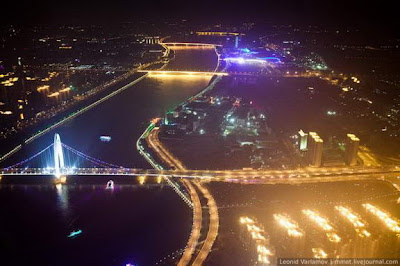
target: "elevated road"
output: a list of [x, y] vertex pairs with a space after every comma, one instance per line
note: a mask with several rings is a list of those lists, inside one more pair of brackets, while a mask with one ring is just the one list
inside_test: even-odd
[[207, 200], [207, 204], [209, 212], [209, 226], [207, 236], [200, 251], [199, 252], [192, 265], [202, 265], [208, 256], [210, 252], [218, 234], [219, 224], [219, 219], [218, 208], [216, 203], [213, 197], [207, 188], [206, 188], [199, 182], [195, 182], [195, 184], [199, 190], [203, 193], [204, 196]]
[[[188, 189], [193, 203], [193, 224], [191, 234], [183, 255], [178, 264], [180, 266], [188, 265], [193, 260], [192, 265], [202, 265], [210, 252], [213, 245], [218, 234], [219, 223], [218, 208], [214, 199], [209, 191], [197, 180], [183, 180], [183, 182]], [[147, 137], [148, 144], [166, 164], [181, 171], [186, 171], [186, 169], [182, 162], [173, 155], [159, 140], [159, 128], [154, 128]], [[199, 252], [195, 255], [196, 247], [198, 246], [202, 225], [202, 206], [198, 196], [192, 184], [194, 184], [207, 200], [209, 220], [208, 233]]]
[[188, 190], [193, 204], [193, 221], [191, 233], [185, 249], [183, 254], [178, 263], [178, 266], [188, 265], [191, 261], [197, 247], [201, 232], [202, 224], [202, 208], [200, 200], [198, 194], [193, 186], [190, 181], [185, 180], [184, 183]]
[[[191, 200], [192, 204], [193, 214], [193, 221], [191, 233], [183, 254], [177, 266], [184, 266], [189, 264], [195, 251], [197, 247], [201, 232], [202, 224], [202, 208], [200, 200], [198, 195], [196, 191], [191, 182], [187, 180], [182, 181], [186, 187], [190, 195]], [[173, 157], [171, 153], [163, 146], [159, 140], [158, 136], [159, 132], [158, 128], [153, 128], [149, 133], [146, 138], [148, 146], [156, 152], [158, 156], [166, 165], [170, 167], [174, 167], [181, 170], [185, 170], [185, 168], [181, 162], [177, 158]]]

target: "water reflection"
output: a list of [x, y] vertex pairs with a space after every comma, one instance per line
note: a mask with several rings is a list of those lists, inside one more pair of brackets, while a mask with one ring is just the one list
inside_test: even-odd
[[[97, 184], [83, 184], [69, 180], [69, 184], [17, 184], [0, 184], [0, 208], [2, 212], [0, 234], [7, 246], [3, 254], [2, 261], [11, 261], [15, 259], [13, 254], [25, 254], [19, 259], [19, 264], [28, 264], [33, 261], [39, 265], [125, 265], [127, 261], [132, 261], [141, 265], [154, 265], [158, 259], [185, 245], [190, 233], [190, 227], [186, 226], [191, 216], [191, 211], [169, 186], [164, 183], [157, 184], [155, 179], [147, 177], [146, 181], [142, 186], [137, 179], [128, 179], [135, 184], [124, 183], [120, 180], [114, 179], [114, 190], [105, 189], [108, 178]], [[79, 232], [80, 229], [84, 233], [78, 237], [68, 237], [73, 232]], [[153, 221], [159, 221], [161, 226], [154, 226]], [[13, 245], [13, 242], [24, 243], [21, 245]], [[108, 250], [100, 253], [99, 250]]]
[[56, 184], [57, 200], [57, 205], [63, 217], [66, 218], [69, 216], [70, 209], [69, 208], [69, 197], [68, 187], [67, 189], [66, 185], [60, 184]]

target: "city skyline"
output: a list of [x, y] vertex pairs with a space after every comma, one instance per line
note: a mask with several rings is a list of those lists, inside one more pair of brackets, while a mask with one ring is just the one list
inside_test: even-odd
[[239, 4], [228, 2], [196, 2], [130, 3], [76, 2], [60, 3], [23, 1], [24, 6], [17, 6], [20, 18], [11, 9], [0, 29], [0, 149], [0, 258], [9, 265], [219, 265], [224, 266], [310, 264], [358, 265], [366, 260], [370, 265], [400, 264], [400, 90], [400, 42], [397, 25], [387, 5], [370, 6], [361, 3], [302, 1], [277, 2], [257, 1]]

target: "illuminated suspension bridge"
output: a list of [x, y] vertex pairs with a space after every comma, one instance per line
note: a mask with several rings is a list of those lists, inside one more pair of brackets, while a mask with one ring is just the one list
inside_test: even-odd
[[[61, 182], [62, 183], [66, 181], [66, 176], [81, 176], [85, 175], [96, 176], [107, 176], [111, 175], [126, 176], [138, 176], [143, 179], [146, 176], [154, 176], [158, 178], [164, 178], [167, 182], [178, 194], [184, 201], [187, 204], [192, 208], [192, 203], [187, 195], [183, 192], [178, 184], [174, 181], [169, 179], [172, 175], [166, 176], [157, 172], [145, 171], [141, 169], [126, 168], [121, 166], [105, 162], [96, 158], [87, 155], [67, 145], [62, 143], [59, 134], [55, 134], [53, 143], [34, 155], [26, 159], [0, 170], [0, 177], [3, 175], [11, 175], [22, 176], [26, 175], [47, 176], [54, 176], [57, 182]], [[35, 163], [43, 165], [47, 166], [40, 168], [29, 167]], [[86, 165], [92, 167], [75, 167], [78, 165]]]
[[[53, 175], [59, 179], [61, 176], [78, 174], [82, 172], [90, 173], [86, 169], [91, 169], [94, 173], [98, 169], [125, 169], [120, 166], [102, 161], [87, 155], [67, 145], [62, 143], [59, 134], [55, 134], [54, 138], [54, 142], [42, 150], [30, 157], [5, 168], [1, 169], [1, 175]], [[29, 165], [35, 164], [33, 162], [37, 164], [46, 165], [45, 167], [39, 168], [30, 167]], [[76, 168], [77, 164], [85, 165], [89, 164], [91, 168]]]
[[59, 179], [62, 176], [143, 176], [167, 178], [177, 178], [198, 179], [206, 181], [212, 181], [238, 183], [253, 184], [293, 184], [306, 183], [329, 182], [356, 180], [381, 180], [380, 175], [385, 174], [400, 173], [400, 167], [396, 166], [378, 167], [344, 168], [346, 167], [328, 168], [308, 168], [277, 170], [183, 170], [144, 169], [129, 168], [103, 161], [85, 154], [61, 142], [60, 136], [56, 133], [52, 144], [30, 157], [7, 167], [0, 169], [0, 176], [6, 176], [11, 175], [54, 176]]

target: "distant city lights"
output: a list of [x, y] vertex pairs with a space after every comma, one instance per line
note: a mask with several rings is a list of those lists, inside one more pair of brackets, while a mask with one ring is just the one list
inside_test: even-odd
[[337, 114], [336, 111], [331, 111], [329, 110], [325, 113], [329, 116], [335, 116]]

